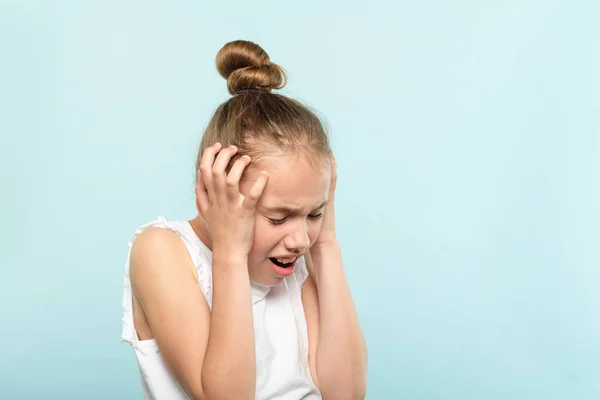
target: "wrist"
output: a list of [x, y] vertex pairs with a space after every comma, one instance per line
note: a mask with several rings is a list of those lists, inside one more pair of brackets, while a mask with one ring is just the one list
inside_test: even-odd
[[310, 249], [310, 255], [313, 262], [315, 272], [323, 268], [318, 267], [324, 264], [329, 265], [333, 263], [341, 263], [341, 248], [338, 242], [334, 241], [335, 242], [329, 242], [317, 244], [313, 245]]
[[336, 243], [330, 242], [326, 244], [321, 244], [311, 247], [310, 251], [310, 255], [312, 263], [312, 272], [318, 289], [321, 289], [323, 284], [327, 285], [339, 281], [344, 274], [342, 263], [341, 247]]
[[215, 261], [227, 264], [225, 265], [243, 264], [247, 266], [248, 258], [247, 252], [243, 250], [229, 247], [214, 247], [212, 255], [213, 263], [214, 265]]
[[331, 253], [333, 251], [337, 251], [337, 252], [341, 251], [341, 248], [337, 238], [333, 237], [333, 238], [323, 241], [314, 244], [310, 249], [311, 256], [320, 256], [327, 253]]

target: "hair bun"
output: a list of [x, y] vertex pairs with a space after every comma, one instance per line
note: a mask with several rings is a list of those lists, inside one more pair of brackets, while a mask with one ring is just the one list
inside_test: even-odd
[[269, 92], [273, 89], [280, 89], [284, 87], [286, 83], [286, 75], [282, 68], [276, 64], [271, 62], [267, 53], [258, 45], [249, 41], [238, 40], [227, 43], [223, 46], [218, 53], [216, 59], [217, 70], [227, 81], [228, 90], [232, 95], [242, 90], [256, 89]]

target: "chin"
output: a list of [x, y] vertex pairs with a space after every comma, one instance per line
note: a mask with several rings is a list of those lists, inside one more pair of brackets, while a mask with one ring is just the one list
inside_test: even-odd
[[262, 286], [271, 287], [278, 285], [284, 278], [293, 272], [293, 268], [287, 271], [279, 271], [284, 273], [278, 274], [277, 272], [277, 268], [274, 267], [269, 259], [264, 261], [249, 268], [250, 280], [254, 283]]

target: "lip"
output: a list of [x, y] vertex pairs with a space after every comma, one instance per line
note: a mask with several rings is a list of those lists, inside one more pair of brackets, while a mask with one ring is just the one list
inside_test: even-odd
[[277, 259], [278, 258], [280, 259], [295, 258], [297, 259], [301, 257], [302, 255], [295, 254], [293, 255], [282, 255], [270, 257], [268, 258], [273, 258]]
[[281, 267], [275, 264], [272, 260], [268, 260], [277, 276], [281, 278], [284, 278], [293, 274], [295, 270], [297, 260], [295, 260], [287, 267]]

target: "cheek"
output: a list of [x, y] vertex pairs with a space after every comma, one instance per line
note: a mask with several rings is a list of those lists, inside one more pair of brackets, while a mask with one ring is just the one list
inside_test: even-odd
[[314, 222], [309, 225], [308, 230], [308, 234], [311, 244], [315, 241], [319, 234], [321, 229], [322, 223], [322, 219], [317, 222]]
[[254, 239], [253, 248], [258, 251], [269, 251], [278, 243], [279, 237], [276, 231], [271, 224], [267, 221], [262, 216], [257, 215], [255, 216], [254, 235]]

